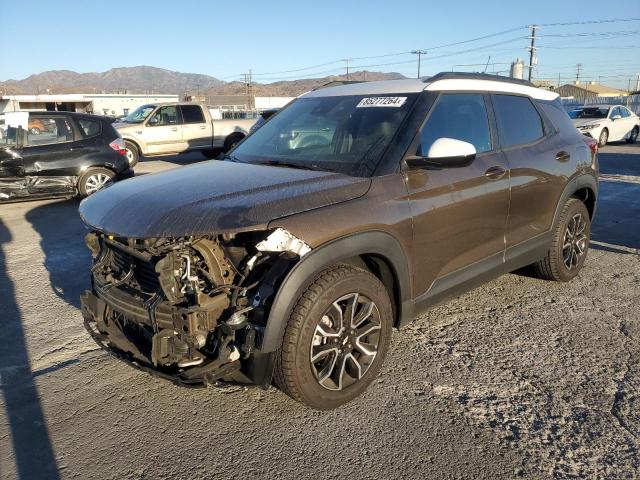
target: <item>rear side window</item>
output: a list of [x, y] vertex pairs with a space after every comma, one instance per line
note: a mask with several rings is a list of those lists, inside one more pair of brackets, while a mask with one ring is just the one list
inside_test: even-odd
[[624, 107], [621, 107], [620, 109], [622, 117], [625, 118], [630, 117], [630, 113], [628, 109]]
[[74, 140], [73, 130], [68, 120], [62, 116], [48, 117], [45, 116], [33, 117], [30, 114], [28, 124], [27, 139], [26, 146], [35, 146], [44, 145], [67, 142]]
[[430, 115], [421, 133], [421, 155], [427, 155], [429, 149], [434, 142], [440, 138], [452, 138], [473, 144], [478, 153], [489, 151], [492, 147], [488, 117], [483, 94], [443, 94], [439, 98]]
[[183, 120], [183, 124], [201, 123], [205, 122], [204, 116], [200, 107], [196, 105], [184, 105], [180, 107], [182, 112]]
[[101, 126], [99, 121], [85, 119], [81, 119], [77, 121], [81, 128], [82, 132], [85, 137], [89, 137], [97, 135], [101, 132]]
[[508, 147], [530, 143], [544, 137], [543, 121], [529, 98], [509, 95], [493, 95], [493, 101], [499, 133], [501, 141], [502, 147]]

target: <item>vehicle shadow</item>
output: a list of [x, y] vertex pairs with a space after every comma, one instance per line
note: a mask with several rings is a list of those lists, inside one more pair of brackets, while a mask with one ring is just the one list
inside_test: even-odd
[[44, 265], [49, 275], [50, 284], [52, 289], [57, 296], [74, 307], [80, 308], [80, 295], [88, 285], [91, 260], [89, 251], [84, 244], [84, 236], [87, 232], [79, 216], [78, 210], [79, 202], [78, 198], [47, 203], [35, 207], [26, 214], [26, 218], [40, 237], [40, 245], [44, 255]]
[[9, 231], [0, 219], [0, 297], [2, 301], [2, 342], [0, 342], [0, 389], [3, 398], [10, 430], [18, 478], [25, 479], [59, 479], [58, 469], [39, 395], [31, 370], [21, 315], [16, 299], [14, 285], [9, 276], [6, 258], [7, 245], [12, 239]]

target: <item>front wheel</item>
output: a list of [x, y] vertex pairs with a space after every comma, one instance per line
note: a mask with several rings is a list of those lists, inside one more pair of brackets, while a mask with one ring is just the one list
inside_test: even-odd
[[601, 131], [598, 141], [598, 147], [602, 147], [606, 145], [608, 141], [608, 130], [609, 129], [605, 128]]
[[223, 151], [226, 153], [232, 149], [245, 138], [243, 134], [233, 134], [226, 138], [226, 139], [224, 143], [224, 147]]
[[130, 168], [132, 168], [138, 163], [140, 154], [138, 149], [136, 145], [128, 141], [125, 141], [126, 156], [128, 160]]
[[348, 265], [338, 265], [321, 272], [301, 296], [289, 319], [285, 332], [281, 349], [278, 353], [274, 374], [275, 383], [284, 392], [296, 400], [316, 409], [326, 410], [341, 406], [363, 393], [380, 371], [391, 337], [393, 318], [391, 302], [384, 285], [368, 271]]
[[636, 142], [638, 137], [639, 131], [639, 130], [638, 126], [637, 126], [633, 128], [629, 136], [626, 140], [626, 142], [631, 144]]
[[104, 188], [112, 183], [115, 176], [114, 172], [105, 168], [90, 168], [81, 176], [78, 182], [78, 190], [81, 196], [86, 197]]
[[564, 282], [569, 281], [578, 275], [584, 264], [587, 254], [590, 238], [590, 227], [591, 223], [589, 213], [584, 203], [578, 199], [572, 198], [565, 203], [556, 227], [551, 245], [545, 258], [534, 264], [534, 270], [537, 276], [544, 279]]

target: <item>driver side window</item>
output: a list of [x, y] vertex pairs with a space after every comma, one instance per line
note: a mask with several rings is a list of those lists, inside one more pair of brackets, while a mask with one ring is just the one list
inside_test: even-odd
[[159, 126], [176, 125], [180, 123], [177, 106], [164, 106], [159, 108], [153, 115], [149, 120], [148, 125], [151, 126]]
[[427, 155], [430, 147], [438, 138], [449, 138], [463, 141], [473, 144], [478, 153], [490, 151], [492, 147], [488, 117], [483, 94], [443, 94], [439, 98], [430, 115], [421, 133], [421, 150], [418, 154]]

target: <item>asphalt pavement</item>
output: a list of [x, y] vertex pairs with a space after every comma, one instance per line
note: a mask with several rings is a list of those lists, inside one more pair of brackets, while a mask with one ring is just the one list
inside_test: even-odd
[[[86, 231], [77, 214], [78, 200], [52, 200], [0, 206], [0, 471], [0, 479], [104, 478], [109, 479], [216, 478], [409, 478], [432, 479], [593, 478], [622, 479], [640, 478], [640, 255], [640, 145], [610, 145], [600, 152], [602, 183], [592, 245], [584, 272], [570, 284], [551, 283], [515, 274], [506, 275], [431, 311], [395, 334], [382, 374], [364, 395], [341, 409], [329, 412], [309, 411], [277, 390], [233, 387], [225, 390], [181, 388], [128, 367], [95, 347], [80, 323], [79, 296], [88, 285], [89, 255], [82, 238]], [[147, 174], [203, 160], [198, 154], [142, 161], [136, 168], [137, 174]]]

